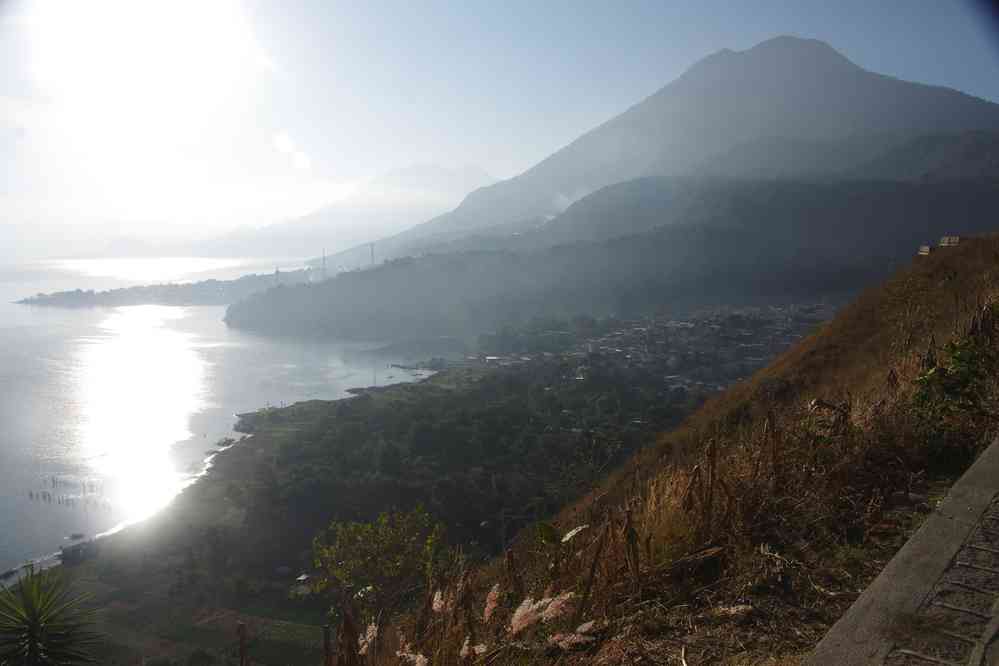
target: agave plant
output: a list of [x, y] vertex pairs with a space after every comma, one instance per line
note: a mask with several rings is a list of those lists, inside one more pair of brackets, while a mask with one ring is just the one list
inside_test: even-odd
[[72, 596], [68, 580], [56, 570], [39, 570], [29, 569], [21, 579], [10, 588], [0, 588], [0, 666], [67, 666], [98, 663], [89, 653], [100, 637], [90, 630], [91, 612], [81, 606], [84, 596]]

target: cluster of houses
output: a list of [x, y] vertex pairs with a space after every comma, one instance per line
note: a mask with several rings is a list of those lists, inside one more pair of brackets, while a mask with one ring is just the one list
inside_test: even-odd
[[466, 365], [507, 366], [524, 364], [541, 357], [570, 359], [576, 368], [574, 380], [585, 381], [595, 366], [606, 364], [660, 377], [666, 390], [713, 392], [750, 375], [811, 331], [818, 324], [833, 317], [836, 308], [829, 304], [793, 304], [777, 306], [740, 308], [718, 308], [701, 312], [682, 319], [657, 318], [621, 321], [615, 329], [593, 338], [578, 339], [563, 352], [526, 353], [465, 357]]
[[[942, 236], [937, 247], [941, 248], [958, 246], [961, 241], [961, 236]], [[930, 245], [920, 245], [918, 252], [918, 256], [929, 256], [936, 248]]]
[[656, 319], [640, 322], [627, 322], [618, 330], [580, 345], [572, 354], [591, 358], [597, 356], [660, 375], [667, 389], [685, 391], [714, 391], [747, 377], [804, 336], [819, 323], [833, 317], [834, 307], [826, 304], [749, 308], [721, 308], [700, 313], [681, 320]]

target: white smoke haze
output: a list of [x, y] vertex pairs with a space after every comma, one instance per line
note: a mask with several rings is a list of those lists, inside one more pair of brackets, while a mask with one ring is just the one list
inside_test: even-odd
[[590, 194], [595, 190], [591, 189], [584, 189], [580, 188], [575, 190], [568, 194], [560, 192], [555, 195], [552, 202], [552, 206], [555, 215], [565, 212], [572, 204]]
[[[286, 221], [237, 230], [200, 247], [204, 251], [210, 247], [213, 254], [258, 255], [263, 252], [284, 256], [314, 257], [322, 250], [333, 253], [392, 235], [454, 209], [470, 191], [493, 182], [493, 178], [479, 168], [469, 166], [452, 168], [435, 165], [415, 165], [387, 173], [372, 179], [340, 183], [333, 195]], [[275, 137], [275, 146], [283, 155], [292, 155], [296, 149], [291, 137]], [[330, 194], [331, 190], [319, 188], [315, 198]]]

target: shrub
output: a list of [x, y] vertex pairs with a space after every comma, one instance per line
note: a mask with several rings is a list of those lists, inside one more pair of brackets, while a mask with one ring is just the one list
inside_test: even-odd
[[369, 618], [384, 610], [395, 610], [405, 601], [415, 598], [446, 555], [443, 526], [435, 521], [421, 506], [409, 512], [385, 512], [372, 522], [332, 522], [326, 532], [315, 539], [313, 549], [316, 567], [320, 575], [317, 589], [353, 599]]

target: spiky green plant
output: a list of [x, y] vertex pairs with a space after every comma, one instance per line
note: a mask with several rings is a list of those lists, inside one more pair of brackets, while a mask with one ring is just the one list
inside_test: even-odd
[[91, 612], [82, 607], [84, 596], [72, 596], [68, 579], [57, 570], [39, 570], [29, 569], [21, 579], [9, 588], [0, 588], [0, 666], [68, 666], [97, 663], [90, 653], [99, 639], [98, 635], [90, 630]]

